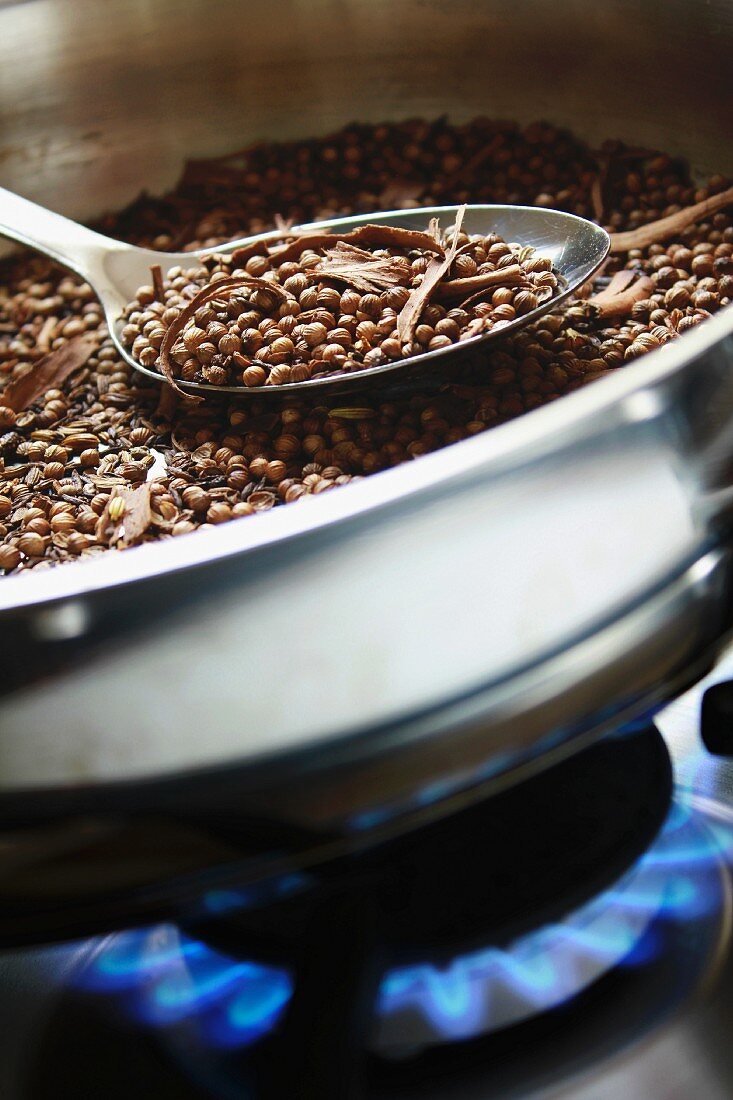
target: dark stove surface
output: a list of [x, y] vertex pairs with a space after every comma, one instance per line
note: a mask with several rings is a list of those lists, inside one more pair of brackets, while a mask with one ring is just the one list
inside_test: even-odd
[[[673, 785], [669, 755], [659, 731], [648, 725], [605, 740], [502, 793], [360, 854], [334, 863], [307, 877], [292, 880], [264, 907], [242, 905], [243, 895], [214, 895], [214, 918], [196, 923], [193, 934], [235, 956], [244, 944], [259, 957], [281, 961], [302, 939], [308, 927], [312, 944], [334, 908], [358, 897], [359, 907], [373, 910], [373, 938], [393, 964], [429, 958], [437, 965], [473, 947], [500, 946], [573, 910], [611, 884], [639, 858], [659, 832], [669, 807]], [[344, 920], [340, 918], [324, 946], [326, 954]]]
[[[733, 1020], [733, 969], [728, 950], [732, 883], [725, 863], [733, 847], [733, 816], [717, 798], [722, 765], [711, 765], [672, 737], [678, 783], [672, 804], [668, 753], [655, 730], [645, 728], [618, 735], [506, 794], [368, 855], [281, 883], [266, 907], [242, 893], [209, 896], [196, 927], [140, 929], [78, 944], [6, 955], [0, 963], [0, 1096], [9, 1100], [115, 1100], [133, 1094], [141, 1100], [295, 1097], [454, 1100], [539, 1096], [602, 1100], [623, 1095], [669, 1100], [696, 1094], [716, 1100], [733, 1095], [733, 1045], [725, 1038]], [[708, 999], [693, 1000], [703, 987]]]

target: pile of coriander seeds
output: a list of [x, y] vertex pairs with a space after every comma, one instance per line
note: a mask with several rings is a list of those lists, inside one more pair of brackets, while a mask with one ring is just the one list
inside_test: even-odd
[[[108, 336], [97, 301], [87, 285], [32, 252], [22, 252], [0, 264], [0, 389], [15, 386], [66, 345], [88, 340], [77, 368], [28, 403], [0, 401], [0, 569], [12, 573], [103, 553], [111, 548], [176, 536], [324, 492], [474, 435], [554, 400], [682, 334], [730, 302], [733, 290], [733, 212], [727, 208], [683, 230], [673, 239], [613, 257], [594, 290], [622, 267], [644, 274], [648, 291], [621, 316], [592, 318], [582, 301], [547, 314], [533, 325], [477, 351], [440, 385], [329, 400], [292, 396], [279, 406], [253, 395], [243, 400], [214, 395], [198, 406], [176, 398], [122, 362]], [[234, 157], [188, 163], [176, 189], [161, 198], [144, 195], [124, 211], [104, 217], [97, 227], [111, 235], [165, 251], [211, 246], [279, 225], [371, 210], [459, 203], [518, 203], [561, 208], [597, 220], [613, 231], [634, 229], [723, 190], [729, 181], [717, 176], [698, 188], [684, 164], [654, 150], [629, 150], [612, 141], [593, 151], [568, 134], [540, 124], [525, 129], [480, 118], [459, 127], [442, 120], [350, 127], [325, 139], [259, 146]], [[426, 312], [421, 320], [437, 334], [438, 321]]]

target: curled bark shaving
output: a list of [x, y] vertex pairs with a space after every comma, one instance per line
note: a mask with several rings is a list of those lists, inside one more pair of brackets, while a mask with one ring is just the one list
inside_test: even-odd
[[[265, 234], [259, 239], [249, 244], [244, 244], [230, 252], [231, 245], [223, 245], [206, 254], [227, 256], [234, 267], [242, 266], [251, 258], [258, 255], [269, 257], [277, 254], [277, 248], [272, 249], [268, 248], [269, 243], [277, 244], [288, 238], [301, 238], [313, 236], [313, 230], [295, 226], [289, 221], [280, 215], [275, 215], [276, 227]], [[280, 248], [290, 247], [290, 242], [286, 245], [281, 245]], [[337, 239], [329, 235], [329, 240]]]
[[584, 304], [589, 311], [589, 316], [596, 321], [627, 314], [635, 303], [648, 298], [654, 290], [654, 284], [651, 278], [633, 271], [623, 270], [615, 274], [605, 289], [587, 300]]
[[643, 249], [654, 243], [660, 243], [691, 225], [733, 204], [733, 186], [724, 191], [666, 217], [629, 231], [611, 234], [611, 253], [627, 252], [631, 249]]
[[421, 249], [444, 256], [444, 249], [429, 233], [405, 229], [401, 227], [368, 224], [357, 229], [343, 233], [331, 233], [327, 231], [302, 236], [280, 249], [273, 250], [271, 254], [273, 261], [278, 265], [298, 258], [305, 249], [315, 250], [321, 249], [340, 241], [357, 245], [364, 244], [379, 247], [390, 247], [419, 250]]
[[[465, 204], [458, 209], [453, 232], [453, 238], [450, 248], [442, 257], [431, 260], [419, 286], [412, 290], [408, 299], [399, 314], [397, 320], [397, 331], [399, 340], [404, 344], [411, 341], [421, 314], [439, 284], [449, 271], [458, 250], [458, 239], [466, 209]], [[434, 239], [428, 234], [424, 235], [435, 244]]]
[[162, 269], [160, 264], [155, 264], [150, 267], [152, 282], [156, 300], [161, 302], [165, 302], [164, 295], [164, 287]]
[[521, 285], [525, 280], [525, 273], [519, 264], [514, 264], [483, 274], [444, 282], [436, 290], [435, 297], [442, 301], [455, 301], [460, 300], [462, 307], [478, 298], [485, 290], [499, 286], [514, 287]]
[[[233, 268], [241, 267], [250, 259], [256, 256], [269, 256], [270, 254], [266, 241], [260, 240], [248, 245], [242, 246], [227, 254], [222, 245], [222, 252], [217, 254], [216, 249], [212, 251], [211, 255], [227, 255]], [[280, 240], [287, 235], [291, 235], [291, 231], [276, 231], [267, 240]]]
[[73, 338], [38, 361], [22, 376], [9, 382], [0, 396], [0, 404], [17, 412], [23, 411], [34, 403], [50, 389], [59, 388], [70, 374], [84, 365], [97, 348], [97, 342], [92, 336], [80, 335]]
[[159, 360], [161, 371], [171, 387], [178, 393], [190, 400], [200, 402], [204, 399], [186, 392], [177, 382], [170, 356], [173, 347], [178, 337], [199, 308], [210, 300], [222, 295], [227, 295], [240, 288], [253, 287], [271, 292], [282, 301], [287, 300], [287, 294], [279, 285], [270, 281], [248, 276], [233, 276], [205, 285], [194, 297], [169, 327], [161, 344]]

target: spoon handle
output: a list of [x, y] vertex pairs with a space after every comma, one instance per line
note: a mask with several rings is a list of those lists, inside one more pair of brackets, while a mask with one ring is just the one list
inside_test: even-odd
[[0, 188], [0, 235], [4, 236], [36, 249], [74, 271], [84, 279], [89, 280], [106, 252], [115, 245], [109, 239], [61, 215], [49, 210], [5, 189]]

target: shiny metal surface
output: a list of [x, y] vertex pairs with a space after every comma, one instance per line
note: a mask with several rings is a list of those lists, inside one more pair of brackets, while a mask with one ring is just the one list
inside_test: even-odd
[[[568, 297], [593, 275], [608, 253], [611, 241], [604, 229], [586, 220], [560, 211], [516, 206], [467, 206], [463, 222], [464, 233], [485, 235], [494, 231], [508, 241], [533, 247], [551, 262], [560, 279], [560, 293], [498, 330], [480, 334], [457, 345], [422, 353], [401, 360], [339, 376], [250, 390], [243, 386], [221, 386], [181, 382], [180, 387], [188, 392], [232, 393], [242, 398], [321, 392], [345, 392], [400, 379], [406, 372], [412, 377], [426, 368], [439, 369], [451, 357], [481, 343], [499, 338], [536, 320]], [[265, 233], [212, 248], [186, 253], [164, 253], [136, 247], [106, 237], [26, 199], [0, 188], [0, 234], [32, 247], [71, 268], [97, 291], [117, 351], [132, 367], [160, 383], [162, 374], [139, 363], [121, 341], [122, 317], [126, 305], [134, 299], [137, 288], [146, 283], [152, 266], [159, 263], [164, 270], [215, 255], [226, 255], [243, 246], [272, 239], [273, 234]], [[370, 223], [423, 230], [434, 217], [445, 231], [455, 222], [458, 206], [389, 211], [311, 223], [298, 228], [319, 231], [347, 232]]]
[[[269, 809], [311, 817], [302, 775], [321, 793], [320, 816], [335, 822], [387, 795], [405, 810], [448, 760], [452, 777], [475, 776], [479, 761], [505, 775], [525, 763], [551, 724], [558, 739], [588, 736], [611, 713], [630, 713], [701, 661], [728, 628], [726, 548], [733, 435], [733, 314], [730, 310], [615, 376], [491, 432], [330, 495], [211, 531], [6, 581], [0, 585], [0, 632], [6, 695], [0, 703], [0, 783], [5, 792], [58, 789], [71, 795], [98, 784], [237, 765], [257, 780]], [[129, 0], [38, 1], [0, 9], [2, 144], [0, 182], [72, 215], [87, 216], [130, 197], [141, 178], [154, 188], [170, 183], [184, 155], [220, 152], [252, 140], [321, 132], [350, 120], [448, 112], [458, 119], [480, 113], [529, 119], [541, 113], [597, 142], [611, 135], [688, 154], [700, 170], [727, 170], [733, 155], [728, 59], [733, 36], [733, 5], [667, 3], [664, 18], [640, 0], [604, 4], [476, 2], [324, 3], [316, 20], [309, 5], [293, 2], [272, 34], [272, 5]], [[481, 718], [459, 739], [447, 716], [479, 700]], [[323, 26], [340, 26], [348, 48], [333, 48], [324, 69]], [[624, 623], [645, 623], [632, 670]], [[590, 655], [554, 680], [557, 661], [577, 648]]]
[[687, 0], [667, 0], [663, 10], [645, 0], [615, 0], [590, 6], [583, 0], [526, 0], [519, 6], [512, 0], [320, 0], [316, 16], [310, 0], [247, 0], [246, 9], [227, 0], [29, 0], [0, 6], [3, 62], [0, 72], [3, 148], [0, 183], [72, 217], [87, 218], [130, 201], [144, 185], [156, 191], [172, 185], [185, 157], [221, 154], [260, 139], [284, 140], [328, 132], [351, 122], [447, 114], [460, 121], [480, 114], [529, 122], [543, 116], [597, 144], [611, 136], [685, 156], [703, 173], [733, 172], [733, 116], [729, 69], [733, 14], [729, 0], [692, 4]]
[[[6, 582], [0, 588], [9, 658], [50, 670], [62, 655], [67, 665], [63, 675], [8, 694], [0, 707], [2, 775], [6, 787], [152, 774], [306, 747], [394, 723], [490, 688], [521, 683], [506, 714], [506, 734], [479, 734], [487, 753], [510, 749], [534, 698], [520, 672], [544, 667], [547, 659], [665, 587], [705, 556], [716, 535], [702, 485], [715, 471], [689, 442], [711, 410], [684, 403], [683, 382], [699, 401], [707, 392], [721, 414], [731, 385], [726, 346], [725, 341], [691, 363], [677, 346], [678, 370], [669, 378], [661, 356], [658, 384], [638, 389], [631, 370], [508, 427], [300, 507], [186, 538]], [[721, 582], [699, 603], [696, 585], [685, 590], [693, 628], [679, 632], [679, 609], [653, 626], [668, 639], [666, 652], [638, 673], [650, 684], [664, 680], [715, 640], [726, 625]], [[569, 685], [556, 725], [566, 728], [577, 720], [587, 689], [581, 681]], [[617, 705], [620, 684], [600, 673], [590, 711]], [[233, 667], [234, 654], [258, 653], [256, 680], [243, 686]], [[623, 636], [597, 662], [610, 668], [627, 647]], [[655, 378], [652, 361], [637, 373]], [[347, 623], [348, 645], [338, 643]], [[344, 746], [358, 752], [354, 735]]]
[[[689, 682], [705, 616], [714, 620], [728, 563], [712, 555], [646, 603], [521, 676], [401, 722], [329, 746], [218, 769], [203, 769], [142, 783], [60, 786], [44, 777], [42, 759], [57, 767], [53, 736], [29, 743], [28, 774], [37, 789], [6, 790], [0, 802], [0, 825], [3, 841], [0, 863], [0, 942], [28, 943], [95, 932], [117, 923], [138, 924], [195, 904], [202, 881], [223, 890], [324, 863], [420, 826], [532, 775], [682, 689]], [[57, 697], [59, 715], [73, 705], [70, 696]], [[616, 700], [603, 716], [598, 713], [599, 698]], [[573, 727], [562, 728], [571, 703], [575, 709]], [[125, 747], [109, 738], [105, 744], [122, 755]], [[118, 696], [107, 701], [111, 712], [120, 705]]]

